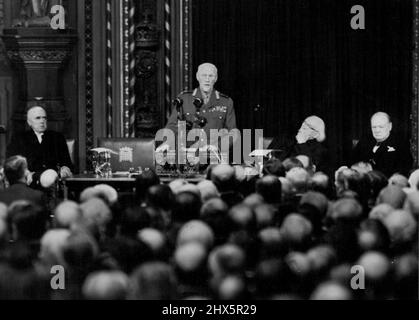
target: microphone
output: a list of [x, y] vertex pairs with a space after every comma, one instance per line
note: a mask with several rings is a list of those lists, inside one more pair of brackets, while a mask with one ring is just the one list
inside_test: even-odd
[[203, 100], [199, 98], [195, 98], [193, 102], [193, 103], [196, 108], [198, 112], [202, 106], [203, 106], [204, 102]]
[[183, 104], [183, 100], [179, 98], [177, 98], [172, 101], [173, 106], [175, 106], [177, 111], [180, 112], [180, 108], [181, 108]]

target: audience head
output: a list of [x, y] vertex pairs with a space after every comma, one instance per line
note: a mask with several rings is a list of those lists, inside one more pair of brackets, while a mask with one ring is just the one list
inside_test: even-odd
[[41, 239], [41, 244], [39, 256], [40, 260], [49, 266], [60, 265], [64, 265], [63, 252], [65, 246], [70, 235], [70, 231], [66, 229], [53, 229], [46, 232]]
[[135, 185], [135, 195], [136, 199], [139, 203], [143, 201], [147, 191], [149, 187], [160, 184], [160, 179], [159, 177], [154, 170], [148, 169], [150, 170], [145, 170], [136, 178]]
[[70, 272], [76, 274], [80, 276], [87, 274], [90, 270], [95, 262], [99, 254], [99, 249], [98, 245], [96, 241], [89, 233], [81, 231], [75, 231], [70, 234], [67, 238], [65, 244], [63, 248], [63, 256], [65, 263], [65, 265], [69, 268]]
[[82, 290], [83, 297], [88, 300], [125, 300], [128, 290], [129, 284], [129, 280], [128, 276], [124, 273], [119, 271], [101, 271], [92, 273], [87, 277], [83, 285]]
[[241, 275], [245, 270], [246, 262], [246, 256], [243, 250], [239, 247], [233, 244], [226, 244], [215, 248], [212, 250], [208, 258], [208, 266], [210, 271], [215, 278], [221, 279], [225, 276], [235, 274]]
[[167, 240], [164, 234], [160, 231], [155, 229], [150, 228], [146, 228], [141, 230], [138, 232], [138, 239], [140, 240], [147, 245], [151, 250], [155, 258], [160, 259], [164, 259], [166, 254], [167, 244]]
[[406, 188], [410, 187], [408, 179], [404, 176], [400, 174], [396, 173], [389, 178], [389, 184], [397, 186], [403, 189]]
[[351, 169], [361, 174], [365, 174], [372, 171], [373, 169], [370, 163], [366, 162], [360, 162], [351, 166]]
[[330, 192], [330, 183], [328, 175], [322, 172], [318, 172], [314, 173], [311, 179], [311, 189], [314, 191], [319, 192], [327, 196], [329, 196]]
[[229, 275], [222, 279], [218, 287], [217, 293], [217, 298], [220, 300], [225, 301], [244, 300], [248, 298], [248, 293], [246, 284], [245, 280], [241, 277], [236, 275]]
[[307, 189], [308, 188], [309, 176], [306, 170], [302, 168], [297, 168], [292, 169], [287, 172], [286, 176], [287, 180], [289, 180], [294, 189], [296, 193], [304, 193]]
[[419, 191], [415, 191], [408, 194], [407, 195], [404, 206], [404, 210], [410, 212], [415, 218], [417, 222], [419, 219]]
[[418, 259], [417, 255], [413, 253], [408, 253], [410, 254], [405, 254], [396, 258], [394, 264], [394, 276], [395, 282], [394, 293], [396, 299], [401, 299], [418, 300], [418, 286], [417, 288], [418, 280]]
[[195, 193], [189, 192], [182, 192], [176, 195], [175, 204], [173, 212], [173, 219], [177, 222], [184, 223], [191, 220], [198, 219], [200, 211], [202, 205], [200, 196]]
[[85, 227], [90, 228], [98, 228], [99, 232], [103, 233], [108, 225], [112, 218], [112, 212], [103, 200], [98, 198], [92, 198], [81, 204], [80, 206], [83, 216], [82, 223]]
[[8, 221], [12, 228], [12, 237], [16, 240], [39, 240], [47, 229], [48, 216], [44, 209], [35, 205], [30, 202], [24, 200], [16, 201], [9, 206], [8, 217]]
[[343, 285], [338, 282], [330, 281], [320, 283], [317, 287], [313, 292], [310, 298], [312, 300], [352, 300], [353, 298], [350, 290]]
[[201, 180], [203, 181], [199, 182], [197, 186], [200, 192], [202, 202], [204, 203], [209, 200], [215, 198], [219, 197], [219, 194], [217, 188], [213, 182], [209, 180]]
[[315, 192], [310, 191], [302, 195], [298, 208], [298, 212], [308, 219], [311, 223], [313, 227], [313, 232], [318, 235], [321, 233], [323, 221], [326, 216], [328, 210], [329, 202], [325, 195], [321, 193]]
[[112, 206], [116, 204], [118, 200], [118, 193], [115, 188], [106, 184], [100, 184], [95, 186], [94, 185], [94, 189], [98, 190], [99, 197], [105, 201], [108, 206]]
[[208, 225], [198, 220], [194, 220], [196, 221], [191, 221], [183, 225], [179, 231], [177, 237], [177, 246], [180, 246], [184, 244], [192, 242], [196, 242], [200, 243], [209, 250], [213, 246], [214, 242], [214, 235], [212, 231]]
[[174, 262], [178, 276], [179, 280], [184, 283], [196, 284], [200, 285], [206, 279], [207, 273], [206, 267], [207, 263], [207, 251], [205, 247], [200, 243], [196, 242], [191, 242], [180, 246], [175, 250], [174, 257]]
[[24, 183], [26, 183], [26, 177], [28, 173], [28, 166], [26, 158], [18, 155], [17, 156], [13, 156], [9, 158], [5, 161], [4, 168], [4, 172], [5, 176], [9, 183], [11, 185], [15, 184], [19, 182]]
[[267, 160], [263, 167], [263, 173], [266, 175], [271, 175], [279, 177], [285, 177], [285, 169], [283, 164], [279, 159], [275, 158], [270, 158], [272, 159]]
[[388, 229], [393, 246], [399, 247], [397, 246], [408, 244], [412, 241], [417, 237], [417, 223], [413, 216], [409, 212], [402, 210], [395, 210], [385, 217], [383, 223]]
[[178, 298], [177, 285], [177, 281], [175, 273], [172, 267], [168, 264], [161, 262], [146, 262], [138, 267], [133, 273], [130, 278], [130, 285], [128, 293], [128, 298], [132, 300], [175, 300]]
[[331, 207], [330, 217], [333, 221], [337, 221], [346, 222], [357, 224], [362, 220], [363, 209], [359, 203], [359, 202], [354, 199], [348, 198], [344, 198], [336, 201]]
[[286, 173], [292, 169], [295, 168], [304, 168], [304, 166], [301, 161], [294, 157], [290, 157], [290, 158], [285, 159], [282, 164], [283, 164], [284, 168]]
[[54, 227], [59, 228], [64, 228], [69, 229], [82, 218], [82, 211], [78, 203], [72, 201], [66, 200], [61, 203], [55, 208], [54, 213]]
[[256, 220], [255, 215], [252, 209], [249, 207], [243, 204], [238, 204], [230, 209], [228, 214], [233, 224], [233, 228], [236, 230], [241, 230], [254, 231], [256, 227]]
[[268, 175], [259, 179], [256, 183], [256, 193], [260, 194], [264, 198], [265, 202], [270, 204], [279, 203], [281, 202], [281, 194], [282, 196], [281, 183], [277, 176], [272, 175]]
[[374, 219], [367, 219], [362, 222], [360, 226], [360, 230], [358, 232], [358, 242], [361, 248], [364, 252], [371, 251], [378, 251], [383, 253], [387, 253], [389, 248], [390, 242], [390, 237], [389, 233], [387, 229], [381, 221]]
[[267, 204], [261, 204], [253, 209], [255, 215], [257, 227], [260, 230], [267, 227], [272, 226], [275, 224], [276, 217], [278, 213], [278, 211], [275, 206]]
[[419, 190], [419, 169], [418, 169], [414, 171], [410, 174], [408, 181], [411, 189], [415, 190], [415, 191]]
[[216, 243], [224, 242], [227, 238], [231, 231], [232, 227], [232, 223], [228, 214], [229, 209], [226, 203], [222, 200], [218, 198], [214, 198], [209, 200], [203, 205], [201, 209], [200, 216], [201, 220], [205, 223], [211, 228], [214, 233]]
[[305, 250], [310, 243], [313, 229], [311, 222], [299, 214], [290, 214], [285, 217], [280, 229], [282, 239], [287, 245], [290, 249], [299, 250]]
[[211, 172], [211, 180], [217, 188], [219, 192], [223, 193], [224, 192], [232, 191], [235, 189], [236, 185], [236, 181], [235, 172], [234, 168], [229, 165], [223, 164], [221, 164], [214, 167]]
[[370, 251], [363, 254], [358, 260], [357, 265], [361, 266], [363, 269], [365, 277], [365, 283], [369, 286], [366, 286], [366, 298], [371, 299], [382, 299], [386, 297], [384, 295], [391, 285], [390, 282], [390, 278], [391, 264], [388, 258], [382, 253], [373, 251]]
[[403, 207], [406, 197], [406, 195], [404, 191], [398, 186], [392, 185], [390, 185], [382, 189], [377, 198], [377, 204], [385, 203], [390, 205], [394, 208], [396, 209], [400, 209]]
[[371, 191], [370, 197], [374, 202], [383, 188], [384, 189], [387, 185], [388, 187], [388, 179], [383, 173], [379, 171], [374, 170], [366, 174], [366, 178], [369, 184]]
[[169, 183], [169, 186], [172, 191], [174, 195], [177, 195], [182, 186], [188, 184], [188, 182], [186, 180], [182, 179], [175, 179]]
[[160, 208], [166, 211], [172, 211], [175, 201], [175, 197], [171, 189], [168, 185], [164, 184], [158, 184], [151, 187], [147, 190], [145, 200], [148, 205], [156, 208]]

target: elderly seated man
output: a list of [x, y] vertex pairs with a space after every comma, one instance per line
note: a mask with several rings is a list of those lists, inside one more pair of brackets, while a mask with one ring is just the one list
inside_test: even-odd
[[325, 124], [323, 120], [316, 116], [310, 116], [304, 120], [296, 136], [292, 139], [285, 139], [289, 141], [280, 141], [284, 139], [277, 137], [273, 140], [268, 149], [280, 149], [284, 151], [279, 155], [279, 159], [283, 160], [287, 158], [304, 155], [308, 157], [316, 168], [315, 171], [320, 171], [327, 172], [328, 168], [327, 161], [328, 160], [327, 149], [323, 144], [326, 139], [325, 128]]

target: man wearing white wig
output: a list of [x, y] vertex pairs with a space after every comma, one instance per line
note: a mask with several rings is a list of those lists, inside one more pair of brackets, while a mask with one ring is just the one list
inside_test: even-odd
[[304, 120], [296, 136], [291, 141], [281, 142], [278, 136], [274, 139], [268, 149], [278, 149], [283, 150], [277, 157], [281, 160], [291, 157], [295, 157], [299, 155], [304, 155], [310, 158], [317, 171], [328, 171], [327, 162], [327, 150], [323, 144], [326, 138], [325, 129], [325, 124], [323, 120], [317, 116], [312, 115]]

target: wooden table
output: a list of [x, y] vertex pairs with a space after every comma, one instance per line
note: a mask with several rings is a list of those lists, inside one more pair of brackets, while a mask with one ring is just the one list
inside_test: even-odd
[[[118, 193], [133, 193], [135, 190], [135, 183], [136, 179], [135, 176], [125, 175], [115, 175], [110, 178], [105, 178], [99, 177], [93, 174], [80, 174], [63, 180], [64, 199], [70, 199], [68, 198], [78, 199], [78, 195], [85, 189], [99, 184], [106, 184], [115, 188]], [[205, 176], [201, 175], [190, 176], [174, 175], [164, 175], [159, 177], [162, 183], [169, 183], [174, 180], [179, 178], [187, 180], [190, 183], [197, 183], [205, 179]]]

